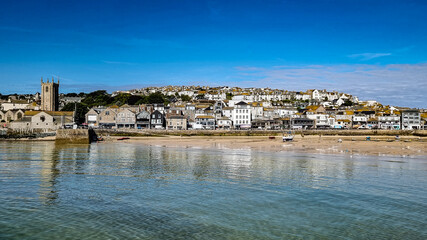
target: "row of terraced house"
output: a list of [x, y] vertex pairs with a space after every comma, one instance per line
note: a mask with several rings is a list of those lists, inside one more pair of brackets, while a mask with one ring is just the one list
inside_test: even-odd
[[167, 106], [160, 104], [148, 104], [133, 106], [128, 105], [92, 108], [86, 115], [86, 123], [89, 127], [96, 128], [133, 129], [171, 129], [175, 130], [198, 129], [260, 129], [269, 130], [292, 129], [380, 129], [401, 130], [424, 129], [427, 117], [426, 113], [416, 109], [397, 109], [392, 107], [374, 106], [344, 107], [333, 108], [320, 105], [310, 105], [303, 108], [276, 106], [263, 102], [250, 102], [239, 99], [219, 101], [206, 100], [188, 103], [174, 103]]

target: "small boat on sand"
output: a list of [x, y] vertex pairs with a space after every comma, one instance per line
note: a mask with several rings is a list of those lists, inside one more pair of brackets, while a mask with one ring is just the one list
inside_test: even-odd
[[116, 139], [118, 140], [126, 140], [131, 138], [128, 137], [122, 137], [120, 138]]
[[288, 132], [287, 134], [284, 134], [282, 138], [283, 142], [292, 141], [293, 141], [294, 135], [293, 136], [292, 132]]

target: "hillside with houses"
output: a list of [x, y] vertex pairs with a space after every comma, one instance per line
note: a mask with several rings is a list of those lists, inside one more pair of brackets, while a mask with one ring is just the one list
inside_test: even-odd
[[150, 87], [125, 91], [119, 91], [109, 94], [105, 91], [97, 91], [87, 94], [59, 94], [58, 111], [45, 111], [40, 105], [40, 94], [2, 96], [0, 108], [1, 128], [19, 130], [26, 129], [53, 130], [61, 128], [82, 127], [116, 129], [212, 130], [219, 129], [247, 130], [322, 129], [371, 129], [410, 130], [425, 129], [427, 118], [427, 111], [423, 109], [412, 109], [394, 106], [387, 106], [375, 101], [362, 101], [356, 96], [350, 94], [324, 90], [312, 89], [303, 92], [264, 88], [217, 87], [198, 86], [166, 86], [162, 87]]

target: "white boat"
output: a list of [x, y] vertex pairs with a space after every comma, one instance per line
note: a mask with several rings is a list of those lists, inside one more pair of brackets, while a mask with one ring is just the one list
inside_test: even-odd
[[[282, 142], [293, 141], [294, 135], [292, 131], [288, 131], [287, 134], [283, 134], [282, 140], [284, 141]], [[292, 123], [292, 117], [290, 117], [290, 129], [292, 129], [293, 128]]]
[[282, 137], [283, 142], [289, 141], [293, 141], [294, 135], [293, 136], [292, 132], [290, 132], [288, 133]]

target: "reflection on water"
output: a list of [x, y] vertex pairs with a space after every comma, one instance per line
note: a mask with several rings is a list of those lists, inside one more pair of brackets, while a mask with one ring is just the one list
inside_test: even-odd
[[40, 238], [45, 239], [63, 237], [74, 239], [88, 238], [93, 239], [117, 238], [178, 239], [227, 239], [231, 238], [258, 239], [289, 239], [326, 238], [365, 239], [369, 238], [400, 239], [426, 239], [427, 206], [426, 177], [427, 166], [425, 159], [419, 158], [366, 157], [345, 155], [326, 155], [260, 152], [247, 149], [221, 149], [172, 148], [125, 143], [106, 143], [86, 145], [56, 145], [52, 142], [0, 142], [0, 239]]

